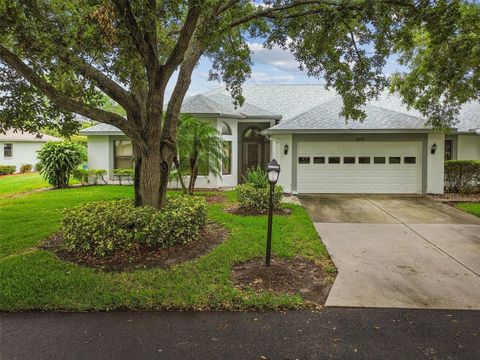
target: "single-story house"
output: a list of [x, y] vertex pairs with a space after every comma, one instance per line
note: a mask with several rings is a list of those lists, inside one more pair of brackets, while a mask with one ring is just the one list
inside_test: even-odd
[[61, 141], [62, 139], [41, 133], [41, 137], [37, 137], [36, 134], [12, 130], [8, 130], [5, 134], [0, 134], [0, 147], [1, 151], [0, 158], [0, 165], [12, 165], [16, 166], [16, 171], [20, 171], [20, 165], [29, 164], [33, 167], [38, 163], [37, 152], [43, 145], [45, 143], [49, 141]]
[[[463, 106], [454, 129], [447, 133], [435, 131], [425, 126], [426, 119], [417, 112], [406, 107], [398, 97], [387, 94], [365, 106], [366, 118], [363, 122], [347, 121], [339, 115], [342, 107], [342, 100], [339, 95], [319, 85], [255, 85], [244, 88], [245, 102], [242, 107], [235, 108], [229, 95], [222, 88], [186, 98], [182, 107], [183, 112], [212, 123], [228, 143], [228, 154], [231, 160], [225, 164], [221, 178], [206, 173], [197, 180], [198, 187], [230, 187], [239, 184], [249, 168], [265, 165], [270, 159], [275, 158], [281, 166], [279, 183], [287, 193], [395, 193], [418, 194], [443, 193], [444, 159], [480, 159], [480, 102], [471, 102]], [[88, 139], [89, 168], [94, 169], [112, 169], [132, 166], [132, 150], [130, 140], [118, 129], [110, 125], [100, 124], [81, 131]]]

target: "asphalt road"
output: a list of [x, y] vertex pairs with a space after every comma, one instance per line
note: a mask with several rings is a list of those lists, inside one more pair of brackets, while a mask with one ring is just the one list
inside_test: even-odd
[[234, 313], [230, 312], [193, 313], [189, 312], [122, 312], [100, 313], [10, 313], [1, 315], [0, 359], [237, 359], [364, 359], [480, 359], [480, 311], [453, 311], [349, 308], [329, 308], [318, 312], [307, 311]]

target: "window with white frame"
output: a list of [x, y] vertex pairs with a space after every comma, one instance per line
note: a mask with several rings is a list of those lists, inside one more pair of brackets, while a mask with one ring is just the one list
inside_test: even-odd
[[12, 143], [5, 143], [3, 147], [3, 151], [4, 155], [5, 158], [9, 158], [13, 156], [13, 147]]

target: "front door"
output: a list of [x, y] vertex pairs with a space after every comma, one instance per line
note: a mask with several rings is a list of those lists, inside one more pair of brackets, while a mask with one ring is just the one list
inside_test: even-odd
[[243, 149], [244, 147], [243, 153], [244, 163], [243, 172], [244, 176], [248, 170], [256, 168], [262, 164], [262, 150], [263, 144], [256, 142], [249, 143], [243, 143]]
[[242, 151], [241, 156], [241, 165], [239, 182], [242, 182], [248, 170], [259, 167], [263, 168], [268, 160], [269, 156], [269, 140], [261, 133], [261, 129], [256, 126], [251, 126], [244, 131], [241, 141], [241, 147]]

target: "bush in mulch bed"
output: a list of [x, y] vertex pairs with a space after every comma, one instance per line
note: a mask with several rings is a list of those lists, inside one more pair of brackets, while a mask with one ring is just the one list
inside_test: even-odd
[[237, 264], [232, 271], [232, 278], [234, 285], [243, 290], [252, 290], [257, 293], [265, 292], [297, 294], [301, 296], [306, 300], [322, 306], [325, 302], [334, 280], [336, 274], [333, 265], [323, 268], [314, 261], [299, 257], [292, 259], [276, 258], [272, 259], [270, 267], [266, 267], [263, 259], [258, 258], [250, 261]]
[[[230, 209], [230, 212], [235, 213], [248, 215], [249, 214], [262, 214], [267, 212], [269, 208], [270, 188], [266, 171], [260, 168], [249, 170], [245, 178], [244, 177], [245, 183], [241, 184], [236, 187], [236, 192], [238, 203], [238, 209]], [[275, 186], [273, 197], [273, 207], [276, 211], [280, 210], [281, 201], [283, 197], [283, 189], [279, 186]]]
[[108, 257], [118, 252], [127, 252], [137, 247], [154, 249], [167, 248], [175, 245], [184, 244], [197, 239], [200, 231], [205, 227], [207, 219], [207, 206], [204, 198], [187, 196], [175, 196], [168, 199], [167, 204], [163, 209], [159, 210], [146, 206], [136, 208], [131, 200], [106, 201], [90, 203], [71, 209], [65, 210], [62, 222], [64, 244], [67, 251], [86, 253], [99, 258]]
[[95, 268], [110, 272], [149, 268], [154, 267], [165, 269], [184, 262], [195, 259], [208, 253], [223, 242], [228, 237], [229, 232], [220, 225], [214, 222], [209, 222], [199, 233], [198, 238], [194, 241], [166, 248], [151, 249], [138, 244], [127, 251], [118, 251], [107, 257], [97, 257], [90, 253], [70, 251], [65, 249], [63, 233], [59, 232], [53, 235], [46, 243], [41, 246], [42, 249], [52, 251], [61, 259], [69, 262], [76, 263], [83, 266]]

